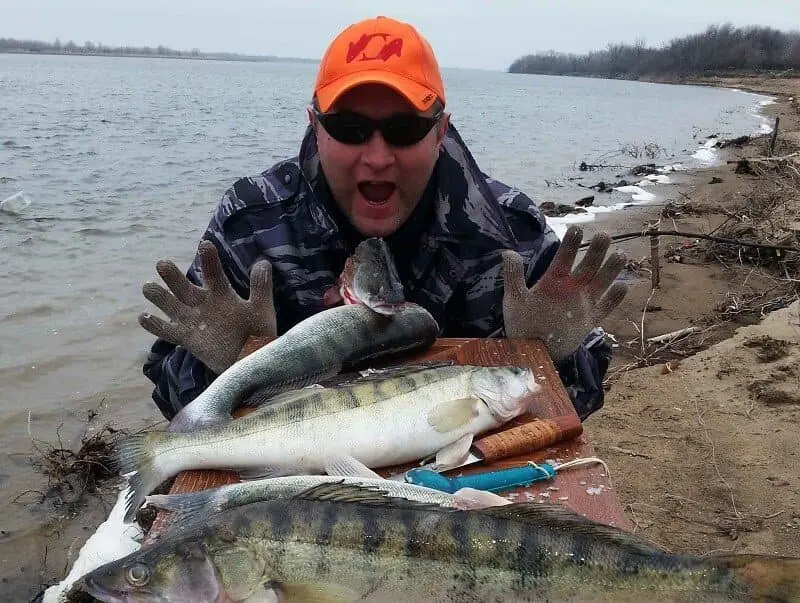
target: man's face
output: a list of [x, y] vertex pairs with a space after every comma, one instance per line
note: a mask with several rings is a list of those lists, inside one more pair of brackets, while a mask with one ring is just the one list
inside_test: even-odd
[[[407, 219], [421, 198], [435, 165], [448, 122], [446, 113], [419, 143], [409, 146], [390, 146], [377, 129], [365, 143], [354, 145], [344, 144], [331, 137], [310, 111], [309, 117], [317, 137], [320, 160], [335, 201], [357, 230], [365, 236], [385, 237], [396, 231]], [[330, 112], [351, 111], [376, 120], [396, 114], [414, 112], [414, 108], [400, 95], [388, 87], [375, 84], [358, 86], [345, 94], [335, 103]], [[432, 111], [419, 115], [432, 116]]]

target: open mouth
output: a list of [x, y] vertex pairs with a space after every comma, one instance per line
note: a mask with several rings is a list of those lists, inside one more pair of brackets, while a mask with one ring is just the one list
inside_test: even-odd
[[340, 294], [345, 304], [362, 304], [370, 308], [378, 314], [389, 315], [397, 314], [405, 308], [407, 304], [404, 300], [396, 302], [380, 300], [370, 295], [362, 297], [355, 293], [355, 291], [345, 284], [340, 289]]
[[124, 603], [129, 600], [126, 594], [115, 590], [107, 589], [102, 586], [87, 576], [78, 586], [89, 595], [99, 600], [112, 602], [115, 603]]
[[370, 204], [379, 205], [386, 203], [396, 189], [396, 185], [392, 182], [388, 181], [371, 181], [361, 181], [358, 185], [358, 189], [361, 194]]
[[371, 309], [378, 314], [387, 315], [393, 315], [398, 313], [405, 308], [407, 304], [404, 302], [395, 303], [387, 302], [375, 302], [368, 304]]

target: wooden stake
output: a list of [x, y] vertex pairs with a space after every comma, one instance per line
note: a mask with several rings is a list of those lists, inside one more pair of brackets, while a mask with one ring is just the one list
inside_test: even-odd
[[660, 264], [659, 241], [660, 237], [657, 235], [651, 235], [650, 239], [651, 259], [651, 280], [653, 289], [659, 288], [660, 280]]
[[777, 138], [779, 122], [779, 117], [775, 117], [775, 123], [774, 127], [770, 141], [768, 152], [768, 156], [771, 157], [773, 156]]

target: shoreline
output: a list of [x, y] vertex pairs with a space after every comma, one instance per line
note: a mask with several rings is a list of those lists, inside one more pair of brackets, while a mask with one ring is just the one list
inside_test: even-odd
[[[661, 165], [649, 159], [642, 159], [642, 166], [655, 165], [654, 171], [637, 174], [623, 172], [617, 175], [617, 182], [622, 181], [623, 186], [606, 182], [607, 190], [613, 189], [612, 195], [619, 192], [627, 195], [627, 199], [584, 207], [575, 202], [571, 207], [576, 211], [567, 211], [569, 204], [549, 202], [551, 214], [547, 214], [548, 220], [561, 237], [569, 224], [577, 224], [589, 232], [595, 232], [600, 227], [591, 227], [601, 221], [613, 231], [615, 221], [629, 222], [619, 216], [624, 212], [630, 212], [638, 208], [646, 211], [648, 207], [657, 207], [690, 189], [702, 180], [706, 173], [710, 173], [725, 165], [735, 156], [734, 149], [722, 146], [729, 141], [714, 134], [698, 142], [698, 147], [688, 156], [702, 164], [688, 167], [680, 159]], [[695, 83], [684, 79], [679, 81], [645, 80], [624, 80], [679, 85], [693, 85], [724, 88], [733, 91], [754, 94], [765, 97], [759, 104], [759, 110], [752, 115], [762, 120], [760, 132], [739, 135], [749, 139], [747, 147], [770, 135], [775, 126], [775, 114], [793, 108], [799, 111], [797, 100], [784, 91], [776, 92], [770, 87], [728, 85], [728, 81], [718, 84], [718, 78], [700, 78]], [[592, 189], [596, 185], [584, 187], [587, 195], [599, 196]], [[640, 199], [649, 196], [653, 199]], [[666, 177], [666, 182], [659, 180]], [[592, 171], [590, 166], [587, 173]]]
[[73, 52], [48, 50], [42, 51], [16, 50], [0, 50], [0, 54], [32, 56], [63, 56], [96, 57], [134, 58], [161, 59], [201, 60], [231, 62], [278, 62], [301, 63], [318, 63], [319, 59], [311, 59], [299, 57], [281, 57], [268, 55], [258, 56], [241, 55], [221, 53], [211, 53], [195, 55], [188, 54], [178, 55], [114, 52]]
[[[733, 210], [749, 189], [759, 187], [759, 182], [734, 173], [734, 166], [739, 159], [761, 155], [771, 134], [754, 135], [742, 146], [719, 149], [719, 161], [714, 164], [680, 171], [684, 181], [669, 185], [671, 189], [662, 193], [652, 202], [631, 205], [618, 211], [600, 212], [590, 221], [579, 224], [584, 228], [584, 241], [602, 229], [613, 234], [643, 231], [646, 227], [661, 224], [660, 230], [676, 230], [710, 234], [726, 220], [726, 213]], [[641, 337], [641, 324], [631, 323], [629, 315], [639, 316], [644, 308], [647, 296], [651, 293], [649, 264], [651, 253], [650, 237], [640, 237], [628, 241], [612, 243], [612, 249], [624, 252], [629, 262], [627, 278], [630, 282], [630, 292], [620, 307], [606, 319], [608, 332], [619, 334], [622, 342]], [[694, 299], [696, 303], [683, 306], [683, 300], [669, 300], [677, 307], [668, 315], [652, 314], [645, 325], [645, 337], [657, 336], [687, 327], [714, 311], [709, 299]], [[773, 119], [778, 115], [784, 118], [779, 127], [779, 139], [783, 136], [792, 144], [800, 144], [800, 109], [793, 94], [765, 86], [754, 86], [749, 91], [774, 97], [776, 102], [763, 107], [763, 114]], [[688, 285], [699, 279], [703, 281], [728, 282], [734, 277], [724, 267], [705, 262], [691, 264], [691, 271], [704, 274], [682, 274], [679, 267], [687, 264], [672, 264], [662, 257], [659, 267], [662, 281], [672, 283], [670, 294], [676, 295], [675, 288]], [[701, 202], [700, 216], [665, 216], [665, 210], [695, 198]], [[687, 237], [659, 237], [661, 256], [670, 247], [696, 244]], [[694, 350], [698, 351], [732, 335], [733, 328], [723, 329]], [[623, 351], [615, 355], [611, 367], [630, 361], [631, 357]], [[653, 304], [666, 290], [665, 284], [654, 295]], [[703, 79], [697, 85], [714, 86], [716, 81]], [[800, 93], [800, 77], [795, 83]], [[737, 85], [729, 88], [743, 89]]]

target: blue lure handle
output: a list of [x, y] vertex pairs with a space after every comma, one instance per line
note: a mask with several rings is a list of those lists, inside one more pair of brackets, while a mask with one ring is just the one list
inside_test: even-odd
[[453, 494], [463, 487], [492, 492], [497, 492], [529, 485], [534, 482], [553, 478], [556, 474], [555, 468], [548, 464], [538, 464], [530, 463], [524, 466], [455, 477], [449, 477], [432, 470], [424, 468], [416, 468], [408, 470], [405, 474], [405, 482]]

